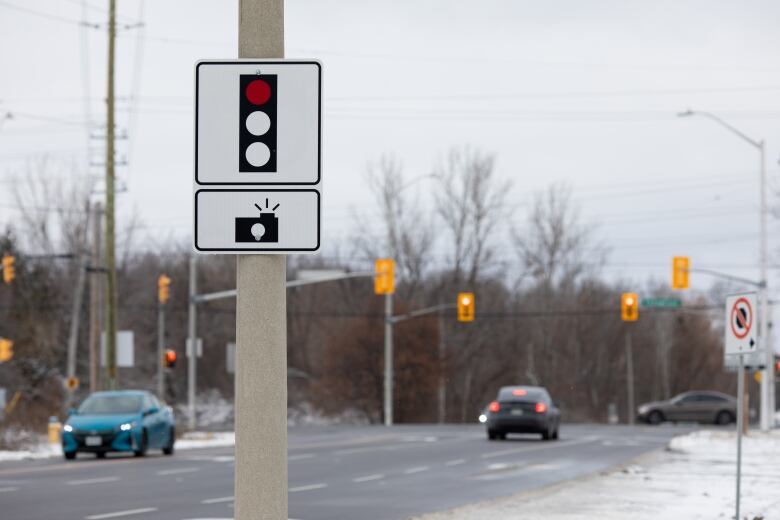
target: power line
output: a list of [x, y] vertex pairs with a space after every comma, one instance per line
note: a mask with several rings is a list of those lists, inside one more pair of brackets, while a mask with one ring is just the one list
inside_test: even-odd
[[4, 7], [8, 9], [14, 10], [54, 21], [62, 22], [72, 24], [78, 26], [82, 26], [100, 30], [100, 25], [60, 16], [41, 11], [39, 11], [25, 7], [10, 3], [4, 0], [0, 0], [0, 7]]

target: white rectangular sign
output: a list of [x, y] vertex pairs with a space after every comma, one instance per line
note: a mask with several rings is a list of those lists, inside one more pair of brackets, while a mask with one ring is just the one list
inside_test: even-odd
[[726, 300], [725, 315], [725, 355], [731, 355], [744, 354], [756, 351], [758, 347], [757, 333], [758, 329], [758, 313], [756, 293], [729, 295]]
[[195, 250], [208, 253], [313, 253], [320, 249], [321, 195], [321, 64], [316, 61], [284, 60], [235, 60], [231, 61], [201, 61], [196, 65], [195, 146]]
[[[116, 340], [116, 361], [117, 367], [134, 367], [134, 333], [131, 329], [130, 331], [117, 331]], [[101, 333], [101, 366], [105, 367], [107, 362], [106, 345], [106, 332]]]

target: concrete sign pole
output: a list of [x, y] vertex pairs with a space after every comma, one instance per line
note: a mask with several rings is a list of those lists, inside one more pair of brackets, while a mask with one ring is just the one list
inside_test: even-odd
[[392, 426], [394, 421], [393, 401], [394, 385], [394, 359], [393, 336], [393, 294], [388, 292], [385, 296], [384, 352], [385, 357], [384, 362], [384, 422], [385, 426]]
[[[287, 420], [286, 255], [240, 255], [237, 260], [236, 374], [235, 379], [236, 440], [235, 453], [235, 520], [286, 520], [288, 516]], [[284, 58], [284, 35], [283, 0], [239, 0], [239, 58]]]

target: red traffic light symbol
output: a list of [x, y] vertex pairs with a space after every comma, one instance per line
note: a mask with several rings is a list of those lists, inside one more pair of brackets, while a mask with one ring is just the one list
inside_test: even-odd
[[267, 82], [261, 79], [257, 79], [250, 82], [245, 89], [245, 94], [248, 101], [255, 105], [263, 105], [271, 98], [271, 87]]

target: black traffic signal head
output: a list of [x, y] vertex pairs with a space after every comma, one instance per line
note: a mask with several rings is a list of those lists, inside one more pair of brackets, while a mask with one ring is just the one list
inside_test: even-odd
[[277, 116], [277, 75], [240, 75], [239, 112], [239, 172], [276, 172]]

